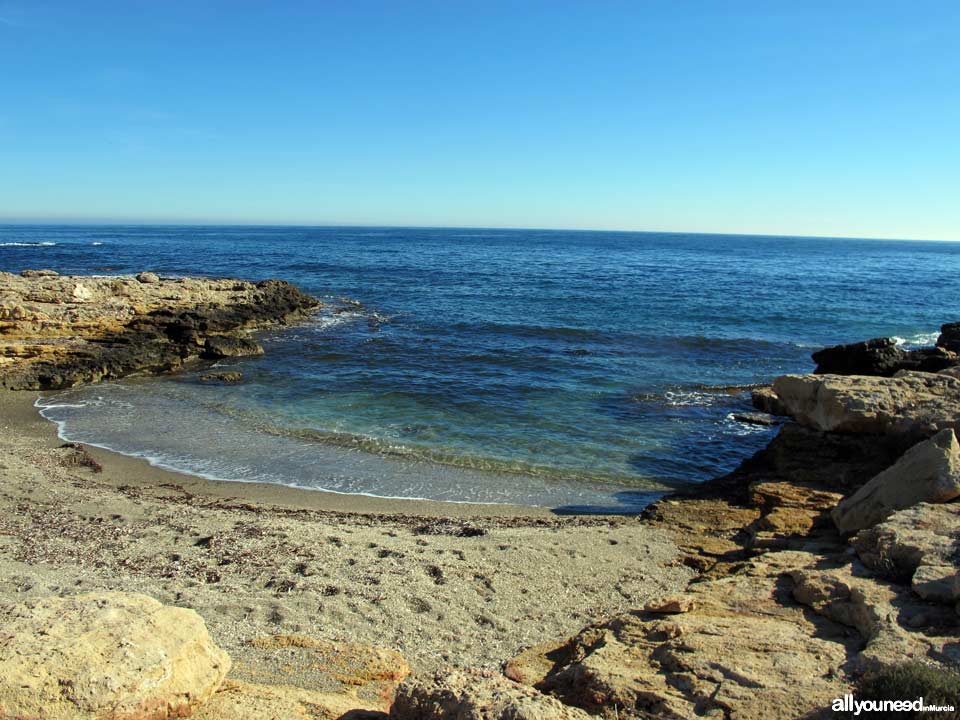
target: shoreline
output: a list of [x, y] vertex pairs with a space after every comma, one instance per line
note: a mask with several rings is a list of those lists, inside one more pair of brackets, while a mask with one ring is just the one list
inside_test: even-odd
[[[147, 460], [86, 443], [78, 443], [105, 469], [100, 478], [109, 483], [123, 483], [143, 488], [177, 485], [200, 497], [235, 500], [300, 509], [343, 514], [391, 515], [419, 517], [470, 518], [557, 518], [561, 516], [544, 507], [435, 501], [426, 499], [386, 498], [369, 495], [349, 494], [295, 487], [272, 483], [223, 480], [210, 478], [156, 465]], [[0, 390], [0, 423], [9, 423], [34, 437], [47, 441], [51, 449], [68, 442], [59, 437], [57, 423], [43, 417], [35, 403], [42, 393]]]
[[[289, 661], [283, 653], [258, 650], [259, 639], [301, 634], [323, 642], [368, 644], [399, 651], [416, 672], [430, 672], [452, 663], [497, 671], [505, 659], [526, 648], [569, 635], [592, 620], [682, 590], [693, 572], [677, 561], [677, 547], [665, 532], [645, 526], [638, 518], [618, 516], [559, 516], [532, 508], [379, 499], [260, 484], [208, 480], [153, 467], [145, 461], [82, 445], [83, 451], [63, 446], [54, 424], [36, 412], [34, 392], [1, 391], [0, 404], [0, 606], [47, 596], [109, 591], [144, 594], [200, 613], [216, 643], [234, 658], [233, 680], [310, 687], [314, 680], [283, 676]], [[88, 458], [103, 467], [99, 473], [89, 465]]]

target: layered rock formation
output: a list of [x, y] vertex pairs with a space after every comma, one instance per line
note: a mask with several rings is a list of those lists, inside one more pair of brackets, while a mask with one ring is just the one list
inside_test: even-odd
[[244, 335], [252, 330], [302, 317], [318, 307], [320, 303], [286, 282], [271, 280], [256, 283], [234, 280], [199, 278], [161, 278], [152, 273], [142, 273], [136, 277], [59, 276], [51, 271], [25, 271], [19, 275], [0, 273], [0, 387], [15, 389], [55, 389], [138, 373], [158, 373], [177, 369], [185, 363], [200, 358], [210, 359], [263, 353], [261, 346]]

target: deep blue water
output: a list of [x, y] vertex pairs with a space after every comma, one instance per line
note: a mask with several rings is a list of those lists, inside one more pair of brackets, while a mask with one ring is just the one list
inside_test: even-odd
[[[653, 491], [722, 474], [767, 442], [771, 431], [735, 422], [730, 413], [749, 407], [745, 392], [729, 388], [768, 381], [780, 373], [811, 370], [810, 352], [821, 346], [882, 335], [899, 335], [907, 344], [931, 343], [941, 323], [960, 318], [960, 243], [945, 243], [641, 233], [393, 228], [0, 226], [0, 270], [46, 267], [65, 273], [123, 274], [149, 269], [162, 273], [289, 279], [332, 305], [304, 326], [265, 334], [266, 357], [230, 362], [247, 376], [240, 387], [215, 387], [198, 383], [195, 371], [164, 379], [133, 380], [68, 392], [46, 402], [65, 436], [149, 457], [160, 464], [227, 479], [281, 482], [344, 492], [567, 507], [616, 505], [625, 510], [648, 501]], [[342, 297], [360, 301], [362, 308], [343, 304]]]

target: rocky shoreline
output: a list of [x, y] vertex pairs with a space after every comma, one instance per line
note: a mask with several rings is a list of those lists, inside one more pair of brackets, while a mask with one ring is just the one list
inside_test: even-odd
[[[167, 492], [194, 523], [221, 529], [190, 541], [170, 572], [189, 560], [201, 585], [211, 588], [160, 597], [165, 606], [135, 591], [80, 594], [63, 585], [56, 594], [68, 600], [42, 595], [0, 605], [0, 718], [365, 718], [486, 720], [567, 718], [829, 718], [833, 701], [855, 691], [861, 679], [912, 663], [954, 683], [960, 665], [960, 324], [945, 324], [936, 347], [904, 352], [891, 338], [835, 347], [814, 354], [817, 370], [811, 374], [779, 377], [771, 387], [754, 390], [754, 405], [784, 422], [769, 445], [730, 474], [660, 500], [638, 520], [530, 520], [530, 548], [543, 539], [534, 533], [567, 533], [563, 542], [597, 571], [611, 560], [597, 544], [617, 555], [615, 563], [653, 551], [657, 562], [638, 566], [637, 589], [627, 593], [623, 610], [596, 613], [573, 626], [581, 630], [532, 645], [499, 666], [473, 667], [456, 655], [429, 669], [393, 651], [349, 639], [334, 643], [299, 633], [317, 596], [290, 593], [314, 584], [296, 570], [289, 578], [277, 575], [277, 567], [308, 551], [294, 544], [295, 528], [326, 521], [306, 514], [272, 518], [270, 509], [238, 522], [235, 508]], [[62, 278], [35, 272], [0, 276], [0, 384], [8, 388], [47, 389], [140, 372], [165, 372], [216, 353], [256, 352], [247, 331], [305, 315], [318, 303], [283, 282], [141, 278]], [[521, 532], [487, 520], [467, 524], [437, 518], [408, 524], [374, 521], [377, 573], [419, 565], [433, 535], [443, 537], [442, 551], [465, 557], [449, 567], [438, 561], [427, 565], [423, 603], [443, 596], [453, 614], [457, 595], [445, 596], [466, 556], [519, 542], [497, 533]], [[229, 644], [228, 655], [206, 633], [226, 637], [218, 600], [195, 603], [202, 617], [170, 604], [191, 606], [190, 597], [221, 598], [227, 586], [242, 593], [254, 581], [276, 591], [276, 613], [296, 613], [300, 625], [277, 622], [276, 632]], [[489, 595], [488, 623], [498, 624], [496, 608], [522, 607], [511, 633], [535, 631], [537, 603], [553, 604], [545, 585], [517, 603], [498, 606], [496, 577], [474, 568], [457, 591]], [[0, 525], [0, 556], [8, 552], [17, 562], [48, 564], [50, 557], [21, 555], [36, 527], [9, 517]], [[133, 540], [143, 545], [147, 526], [101, 550], [104, 572], [122, 575], [126, 570], [115, 566]], [[95, 467], [74, 460], [85, 450], [68, 447], [70, 477], [78, 492], [93, 492]], [[516, 574], [518, 594], [543, 571], [562, 572], [562, 554], [551, 558], [556, 567], [542, 567], [546, 554]], [[139, 504], [166, 518], [168, 511], [145, 491], [127, 492], [126, 514]], [[101, 648], [101, 660], [63, 648], [64, 639], [80, 634]], [[237, 552], [253, 553], [257, 573], [230, 576]], [[39, 511], [29, 489], [10, 497], [17, 514]], [[158, 582], [139, 580], [123, 590], [159, 592]], [[344, 626], [368, 643], [377, 627]], [[264, 549], [256, 532], [276, 537], [271, 550]], [[73, 530], [79, 553], [90, 530]], [[448, 629], [479, 642], [465, 624]], [[71, 658], [55, 668], [36, 657]], [[441, 617], [427, 635], [451, 624]], [[59, 631], [49, 636], [46, 629], [55, 618]], [[46, 553], [53, 538], [35, 546]], [[316, 557], [296, 566], [316, 567]], [[259, 673], [243, 673], [243, 667], [260, 667]]]
[[162, 278], [148, 271], [132, 277], [104, 276], [61, 276], [50, 270], [24, 270], [20, 275], [0, 272], [0, 388], [15, 390], [51, 390], [137, 374], [152, 374], [174, 371], [196, 360], [262, 354], [263, 349], [248, 337], [249, 332], [302, 318], [320, 307], [320, 303], [288, 283], [272, 279], [255, 283], [229, 279], [187, 278]]

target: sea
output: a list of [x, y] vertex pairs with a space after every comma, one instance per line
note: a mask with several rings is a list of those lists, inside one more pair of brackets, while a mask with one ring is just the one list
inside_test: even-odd
[[960, 243], [638, 232], [364, 227], [2, 225], [0, 229], [0, 271], [45, 268], [72, 274], [125, 275], [148, 269], [166, 276], [192, 275], [287, 279], [326, 303], [320, 312], [304, 322], [259, 333], [265, 356], [219, 361], [217, 369], [242, 371], [245, 380], [235, 386], [200, 381], [206, 365], [161, 378], [135, 378], [46, 394], [38, 403], [44, 416], [57, 423], [62, 438], [111, 449], [174, 470], [222, 480], [275, 483], [335, 493], [545, 507], [560, 513], [635, 513], [665, 492], [727, 473], [767, 443], [778, 429], [740, 421], [736, 415], [750, 410], [749, 389], [785, 373], [812, 371], [811, 353], [822, 346], [893, 335], [906, 347], [933, 344], [940, 324], [960, 319]]

